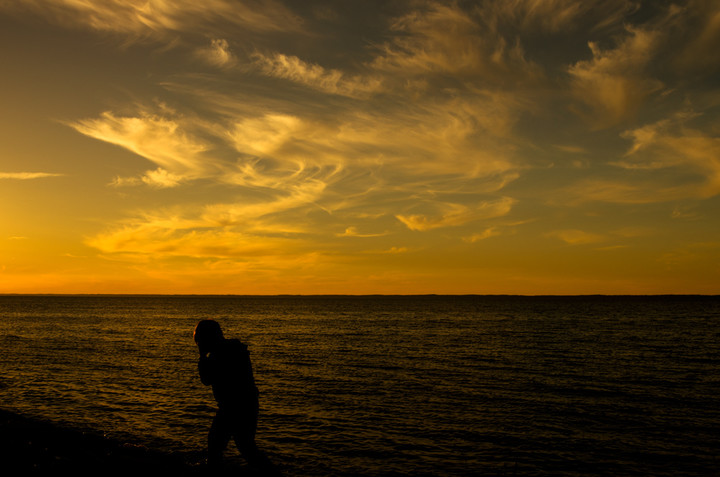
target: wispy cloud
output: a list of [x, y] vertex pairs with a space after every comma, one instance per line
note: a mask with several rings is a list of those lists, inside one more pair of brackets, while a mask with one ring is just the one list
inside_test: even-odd
[[580, 146], [570, 145], [554, 145], [554, 147], [561, 151], [571, 154], [588, 154], [588, 149], [584, 147]]
[[105, 112], [99, 118], [81, 120], [71, 124], [74, 129], [83, 134], [127, 149], [151, 161], [161, 167], [156, 171], [148, 173], [142, 181], [149, 183], [162, 184], [167, 186], [172, 182], [178, 184], [181, 178], [194, 179], [208, 174], [214, 166], [203, 160], [202, 153], [210, 147], [206, 142], [193, 136], [184, 129], [180, 118], [169, 118], [158, 115], [142, 112], [137, 116], [117, 116], [111, 112]]
[[105, 0], [101, 2], [91, 2], [80, 0], [26, 0], [22, 2], [3, 2], [2, 8], [13, 10], [31, 10], [56, 22], [70, 26], [83, 26], [98, 30], [127, 34], [138, 38], [184, 32], [209, 32], [217, 29], [220, 24], [239, 26], [252, 31], [300, 31], [302, 23], [300, 19], [280, 3], [273, 0], [208, 0], [201, 2], [189, 0]]
[[575, 184], [564, 189], [553, 199], [553, 203], [569, 203], [578, 205], [591, 201], [627, 204], [646, 204], [659, 201], [672, 200], [661, 194], [652, 186], [656, 185], [650, 181], [640, 182], [632, 182], [625, 180], [599, 178], [601, 179], [584, 179]]
[[52, 177], [60, 177], [66, 175], [59, 173], [35, 172], [0, 172], [0, 180], [4, 179], [13, 180], [28, 180], [45, 178]]
[[228, 41], [224, 39], [213, 39], [210, 45], [197, 48], [195, 54], [199, 59], [213, 66], [221, 68], [230, 68], [235, 66], [238, 60], [231, 50]]
[[600, 233], [579, 229], [566, 229], [554, 230], [546, 233], [545, 236], [558, 239], [571, 246], [597, 244], [605, 242], [610, 242], [610, 244], [605, 246], [596, 248], [596, 250], [613, 250], [627, 248], [632, 242], [642, 238], [655, 235], [657, 231], [652, 228], [646, 227], [631, 226], [617, 229], [604, 231]]
[[596, 128], [605, 128], [616, 124], [632, 116], [648, 96], [660, 90], [663, 86], [662, 82], [649, 76], [645, 68], [656, 51], [658, 40], [658, 32], [636, 28], [628, 28], [627, 36], [614, 49], [604, 50], [596, 43], [590, 42], [589, 47], [593, 55], [593, 60], [579, 61], [569, 68], [573, 93], [577, 99], [585, 105], [585, 109], [578, 108], [577, 112], [587, 119]]
[[142, 184], [157, 188], [171, 188], [180, 185], [183, 181], [183, 177], [171, 173], [161, 168], [148, 171], [143, 175], [139, 177], [117, 177], [113, 179], [109, 185], [116, 187], [126, 187], [144, 185]]
[[88, 240], [87, 244], [105, 253], [115, 253], [149, 255], [157, 257], [180, 257], [203, 258], [230, 258], [257, 257], [290, 253], [291, 241], [282, 238], [260, 237], [228, 230], [199, 229], [193, 230], [178, 230], [166, 228], [159, 224], [147, 223], [126, 227], [102, 234]]
[[506, 39], [492, 22], [483, 21], [483, 17], [473, 15], [454, 4], [427, 1], [423, 7], [399, 18], [393, 23], [393, 29], [400, 34], [382, 46], [382, 53], [373, 62], [373, 66], [379, 70], [398, 72], [407, 75], [434, 73], [480, 78], [495, 84], [520, 82], [525, 83], [539, 79], [544, 74], [538, 65], [526, 59], [525, 53], [518, 41]]
[[574, 185], [562, 190], [564, 200], [577, 203], [588, 201], [634, 204], [646, 204], [687, 199], [706, 199], [720, 194], [720, 139], [710, 131], [689, 127], [690, 123], [702, 115], [686, 110], [681, 110], [664, 119], [624, 131], [621, 136], [632, 143], [623, 155], [608, 163], [625, 174], [609, 174], [605, 177], [584, 178]]
[[498, 227], [488, 227], [483, 232], [477, 233], [463, 239], [467, 242], [473, 243], [497, 236], [501, 234], [501, 232]]
[[161, 188], [166, 188], [178, 186], [182, 180], [181, 176], [171, 173], [161, 168], [155, 170], [147, 171], [142, 178], [142, 181], [149, 185]]
[[[707, 198], [720, 194], [720, 138], [686, 126], [687, 122], [694, 118], [696, 114], [682, 111], [669, 118], [632, 130], [626, 131], [623, 136], [634, 141], [623, 160], [615, 164], [620, 167], [631, 169], [667, 170], [669, 174], [673, 174], [675, 184], [666, 186], [661, 192], [668, 198]], [[696, 176], [681, 181], [672, 169], [682, 169], [684, 173], [693, 172]]]
[[381, 237], [387, 235], [387, 233], [363, 233], [359, 232], [358, 228], [354, 226], [346, 227], [345, 232], [336, 234], [336, 236], [341, 237], [355, 237], [364, 238]]
[[[325, 187], [324, 183], [317, 181], [306, 181], [291, 185], [287, 191], [279, 192], [277, 196], [272, 199], [254, 203], [228, 203], [207, 205], [202, 216], [203, 221], [208, 225], [217, 226], [241, 225], [251, 228], [256, 227], [263, 222], [257, 220], [273, 214], [285, 212], [308, 206], [318, 208], [312, 204], [319, 199]], [[288, 222], [286, 231], [293, 232], [299, 230], [300, 226], [293, 222]]]
[[700, 71], [711, 74], [717, 72], [720, 64], [720, 4], [711, 0], [691, 0], [685, 4], [678, 5], [673, 12], [677, 14], [675, 28], [673, 33], [690, 37], [681, 43], [682, 47], [675, 58], [675, 64], [685, 70], [690, 70], [696, 73]]
[[698, 220], [703, 216], [697, 211], [690, 207], [686, 206], [675, 206], [671, 212], [671, 216], [673, 219], [684, 220]]
[[306, 62], [297, 57], [278, 53], [266, 55], [256, 51], [251, 57], [255, 66], [265, 75], [284, 79], [304, 85], [323, 92], [345, 96], [362, 98], [382, 90], [383, 82], [379, 76], [352, 76], [336, 69], [327, 69], [319, 65]]
[[477, 220], [500, 217], [508, 214], [516, 200], [506, 197], [497, 200], [484, 202], [475, 206], [470, 206], [449, 203], [445, 204], [438, 204], [435, 206], [438, 210], [434, 215], [422, 214], [399, 214], [395, 216], [410, 229], [416, 231], [423, 231], [443, 227], [449, 227], [462, 225]]
[[[302, 109], [296, 103], [274, 100], [262, 109], [248, 106], [243, 96], [226, 95], [202, 85], [176, 90], [197, 95], [211, 114], [202, 119], [179, 113], [164, 105], [139, 106], [134, 114], [103, 113], [100, 117], [75, 122], [71, 125], [82, 134], [122, 147], [143, 157], [158, 167], [139, 176], [115, 178], [113, 186], [148, 185], [168, 188], [203, 178], [232, 187], [232, 194], [243, 199], [210, 198], [194, 213], [184, 212], [181, 226], [159, 227], [155, 212], [149, 210], [132, 225], [113, 228], [87, 242], [105, 252], [160, 253], [157, 242], [171, 242], [173, 255], [199, 256], [203, 254], [188, 244], [223, 239], [225, 233], [240, 234], [244, 239], [309, 234], [336, 236], [339, 225], [345, 228], [344, 236], [380, 237], [391, 234], [392, 224], [377, 225], [392, 214], [387, 209], [407, 212], [394, 214], [407, 228], [418, 231], [458, 226], [470, 222], [509, 214], [515, 201], [508, 197], [498, 199], [496, 194], [520, 175], [509, 142], [519, 110], [527, 108], [523, 101], [507, 93], [481, 90], [408, 104], [404, 93], [400, 93], [401, 102], [392, 101], [370, 108], [352, 102], [352, 109], [323, 107]], [[381, 82], [307, 63], [292, 55], [256, 55], [253, 61], [263, 74], [285, 79], [327, 94], [358, 97], [374, 92]], [[220, 67], [234, 62], [226, 42], [214, 42], [206, 53]], [[325, 214], [322, 219], [308, 219], [319, 210]], [[225, 246], [219, 256], [232, 255]]]
[[[110, 258], [150, 264], [154, 258], [168, 259], [166, 277], [172, 274], [171, 260], [192, 276], [190, 262], [218, 278], [245, 270], [318, 267], [327, 261], [398, 260], [404, 252], [422, 253], [416, 241], [451, 240], [468, 251], [503, 242], [495, 238], [512, 233], [518, 221], [537, 219], [553, 208], [592, 201], [639, 206], [669, 200], [709, 198], [720, 193], [720, 154], [716, 124], [695, 122], [699, 115], [671, 115], [666, 111], [696, 97], [671, 71], [677, 57], [662, 57], [672, 35], [660, 25], [678, 25], [688, 10], [704, 11], [708, 19], [692, 18], [698, 28], [673, 49], [674, 56], [696, 44], [706, 50], [717, 43], [716, 7], [707, 1], [647, 8], [633, 0], [518, 0], [475, 2], [408, 1], [364, 15], [347, 35], [340, 33], [345, 7], [308, 5], [252, 0], [86, 2], [77, 0], [29, 0], [0, 8], [32, 10], [54, 22], [114, 34], [113, 38], [146, 39], [174, 46], [171, 52], [154, 47], [153, 84], [128, 86], [135, 102], [109, 111], [69, 123], [77, 132], [134, 153], [147, 162], [129, 161], [110, 184], [133, 198], [129, 220], [109, 224], [85, 242]], [[601, 231], [585, 230], [575, 222], [547, 227], [538, 219], [533, 238], [549, 237], [570, 245], [606, 245], [609, 251], [641, 237], [619, 225]], [[689, 69], [711, 64], [714, 53], [706, 51], [684, 64]], [[0, 174], [0, 179], [49, 177]], [[138, 43], [131, 52], [140, 56], [148, 43]], [[159, 196], [166, 202], [162, 210], [153, 201]], [[155, 273], [148, 264], [142, 272]]]
[[587, 29], [591, 31], [596, 31], [622, 22], [626, 15], [635, 11], [638, 7], [634, 1], [628, 0], [507, 0], [500, 2], [489, 2], [484, 7], [484, 15], [492, 24], [507, 23], [512, 23], [521, 31], [526, 31], [558, 32], [562, 30], [568, 30]]
[[564, 230], [560, 230], [549, 232], [546, 236], [557, 238], [571, 245], [579, 245], [597, 243], [605, 240], [605, 237], [601, 235], [576, 229], [568, 229]]

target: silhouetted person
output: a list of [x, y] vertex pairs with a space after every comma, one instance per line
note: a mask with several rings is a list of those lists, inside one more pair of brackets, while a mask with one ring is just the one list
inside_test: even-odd
[[258, 448], [255, 442], [259, 407], [258, 390], [255, 384], [252, 367], [247, 346], [236, 339], [225, 339], [219, 324], [212, 320], [202, 320], [197, 325], [194, 332], [194, 339], [199, 348], [200, 356], [198, 367], [202, 384], [211, 385], [218, 408], [208, 435], [208, 465], [215, 468], [221, 463], [223, 453], [231, 438], [250, 466], [262, 469], [272, 469], [269, 460]]

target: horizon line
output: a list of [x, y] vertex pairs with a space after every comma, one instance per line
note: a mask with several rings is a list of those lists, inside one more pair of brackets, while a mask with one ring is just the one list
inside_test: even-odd
[[412, 293], [402, 294], [394, 293], [388, 294], [378, 293], [356, 294], [345, 293], [321, 294], [295, 294], [289, 293], [267, 294], [255, 294], [219, 293], [215, 294], [199, 293], [195, 294], [191, 293], [4, 293], [0, 292], [0, 297], [15, 296], [75, 296], [80, 297], [84, 296], [91, 297], [570, 297], [692, 297], [720, 297], [720, 294], [684, 293], [631, 294], [605, 294], [601, 293], [591, 294], [527, 294], [495, 293], [491, 294], [471, 293], [446, 294], [438, 293]]

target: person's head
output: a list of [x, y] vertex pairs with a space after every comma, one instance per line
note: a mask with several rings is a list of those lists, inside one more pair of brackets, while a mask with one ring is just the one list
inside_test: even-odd
[[197, 344], [206, 348], [211, 347], [215, 344], [223, 340], [224, 338], [220, 325], [215, 320], [201, 320], [196, 326], [193, 335], [194, 340]]

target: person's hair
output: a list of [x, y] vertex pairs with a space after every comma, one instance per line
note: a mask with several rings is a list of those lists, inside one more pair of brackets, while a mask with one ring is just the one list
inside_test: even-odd
[[195, 328], [193, 335], [195, 342], [202, 340], [207, 340], [214, 341], [223, 338], [223, 334], [220, 325], [216, 321], [212, 320], [201, 320]]

